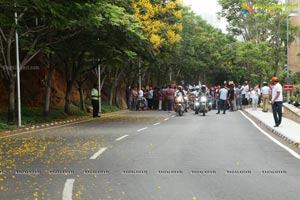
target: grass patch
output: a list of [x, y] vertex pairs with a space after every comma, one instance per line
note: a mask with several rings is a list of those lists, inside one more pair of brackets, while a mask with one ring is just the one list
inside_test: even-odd
[[116, 105], [109, 105], [108, 103], [104, 102], [102, 102], [101, 105], [101, 110], [103, 113], [107, 113], [112, 112], [120, 111], [120, 107], [119, 109]]
[[[48, 118], [43, 117], [43, 110], [41, 109], [34, 109], [24, 108], [26, 107], [22, 108], [22, 125], [36, 124], [43, 123], [48, 123], [57, 120], [67, 119], [70, 116], [64, 113], [64, 109], [62, 108], [52, 108], [50, 109]], [[0, 113], [0, 131], [7, 130], [12, 130], [17, 128], [17, 126], [15, 125], [8, 125], [7, 122], [7, 112], [2, 112], [4, 113]], [[115, 105], [110, 105], [106, 102], [102, 102], [101, 106], [103, 114], [104, 113], [115, 112], [121, 110]], [[71, 116], [87, 116], [91, 114], [86, 112], [78, 109], [71, 109]], [[87, 101], [86, 104], [87, 106], [91, 106], [91, 103]]]

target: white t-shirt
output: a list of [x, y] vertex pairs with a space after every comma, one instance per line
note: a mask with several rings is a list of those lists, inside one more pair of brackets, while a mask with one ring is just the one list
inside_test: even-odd
[[143, 90], [139, 90], [138, 95], [138, 97], [141, 97], [139, 98], [143, 97]]
[[244, 85], [246, 86], [242, 86], [242, 94], [247, 94], [249, 91], [249, 85]]
[[252, 90], [250, 94], [250, 97], [253, 99], [258, 99], [259, 94], [258, 93], [256, 90]]
[[261, 89], [262, 96], [263, 95], [268, 95], [270, 90], [271, 89], [267, 86], [263, 86]]
[[283, 101], [282, 88], [281, 84], [279, 83], [278, 83], [274, 85], [272, 89], [272, 101], [273, 101], [277, 94], [277, 92], [281, 92], [280, 93], [279, 97], [274, 101], [277, 102]]

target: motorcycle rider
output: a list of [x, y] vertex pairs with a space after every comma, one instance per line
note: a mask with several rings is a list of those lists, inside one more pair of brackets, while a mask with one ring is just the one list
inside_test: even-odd
[[194, 93], [197, 98], [200, 94], [200, 86], [198, 84], [196, 87], [195, 85], [195, 89]]
[[185, 91], [184, 91], [182, 86], [180, 84], [179, 86], [178, 84], [177, 89], [175, 93], [175, 96], [183, 96], [184, 98], [185, 94]]

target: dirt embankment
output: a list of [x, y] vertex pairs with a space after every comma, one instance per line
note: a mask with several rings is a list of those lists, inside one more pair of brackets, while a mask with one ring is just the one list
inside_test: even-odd
[[[46, 89], [45, 84], [47, 73], [47, 67], [38, 67], [38, 66], [33, 69], [27, 70], [22, 70], [20, 74], [21, 85], [21, 98], [22, 106], [30, 107], [35, 108], [42, 108], [44, 104], [45, 98]], [[65, 99], [66, 82], [62, 72], [55, 70], [53, 74], [52, 80], [51, 95], [51, 106], [63, 106], [65, 102], [64, 97]], [[8, 103], [8, 93], [7, 89], [4, 84], [3, 79], [0, 83], [0, 89], [1, 93], [0, 98], [0, 112], [7, 111]], [[79, 91], [74, 87], [73, 87], [71, 95], [72, 100], [76, 101], [80, 101]]]

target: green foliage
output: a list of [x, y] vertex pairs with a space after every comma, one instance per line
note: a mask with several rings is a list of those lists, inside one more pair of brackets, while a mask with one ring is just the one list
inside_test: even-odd
[[102, 102], [101, 105], [101, 111], [102, 113], [106, 113], [120, 111], [120, 109], [115, 105], [110, 105], [107, 103], [106, 102]]

